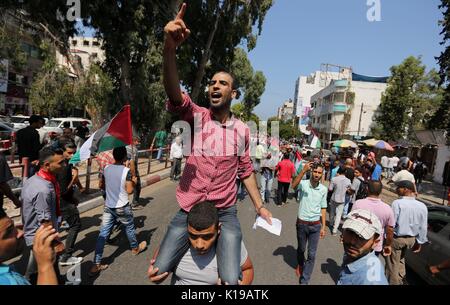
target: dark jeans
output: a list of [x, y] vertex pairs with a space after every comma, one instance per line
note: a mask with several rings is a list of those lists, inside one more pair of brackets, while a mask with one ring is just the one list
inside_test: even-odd
[[174, 158], [172, 164], [172, 166], [170, 176], [171, 179], [175, 179], [180, 173], [181, 175], [181, 165], [182, 159], [180, 158]]
[[[321, 224], [314, 225], [298, 224], [296, 225], [297, 231], [297, 238], [298, 242], [297, 255], [298, 264], [303, 269], [302, 274], [300, 278], [300, 284], [306, 285], [308, 284], [313, 271], [318, 244], [320, 237]], [[305, 251], [308, 246], [308, 255], [305, 261]]]
[[283, 203], [286, 203], [288, 195], [290, 184], [291, 183], [278, 182], [278, 184], [277, 201], [279, 205]]
[[[217, 246], [216, 250], [219, 276], [222, 281], [236, 286], [241, 272], [240, 263], [241, 245], [242, 235], [237, 213], [236, 204], [231, 207], [218, 210], [219, 218], [221, 225], [221, 231], [217, 241]], [[168, 229], [161, 244], [159, 252], [154, 266], [159, 269], [158, 274], [172, 271], [176, 266], [189, 248], [189, 244], [187, 228], [187, 217], [188, 213], [182, 210], [179, 210], [169, 225]]]
[[81, 229], [81, 224], [80, 215], [76, 205], [69, 203], [63, 203], [61, 211], [64, 220], [68, 223], [69, 227], [68, 234], [66, 240], [65, 246], [66, 250], [61, 259], [64, 261], [71, 257], [74, 251], [74, 247], [78, 234]]
[[137, 182], [134, 189], [132, 205], [135, 206], [139, 204], [139, 200], [141, 191], [141, 181], [140, 176], [138, 171], [136, 171], [137, 181]]

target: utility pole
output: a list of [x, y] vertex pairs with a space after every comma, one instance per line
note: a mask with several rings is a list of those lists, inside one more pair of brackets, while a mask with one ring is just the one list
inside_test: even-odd
[[357, 135], [359, 138], [360, 133], [361, 123], [363, 111], [364, 103], [362, 103], [361, 106], [360, 114], [359, 118], [359, 122]]

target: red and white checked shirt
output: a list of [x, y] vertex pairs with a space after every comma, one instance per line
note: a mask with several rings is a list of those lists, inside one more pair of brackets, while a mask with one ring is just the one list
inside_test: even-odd
[[[177, 189], [176, 197], [181, 208], [188, 212], [195, 204], [205, 201], [214, 202], [217, 208], [227, 208], [235, 205], [237, 192], [236, 185], [236, 178], [245, 179], [252, 174], [253, 168], [249, 152], [249, 129], [247, 125], [233, 116], [224, 124], [214, 121], [211, 110], [199, 106], [193, 102], [187, 94], [183, 94], [183, 103], [177, 107], [168, 100], [167, 105], [168, 112], [180, 114], [180, 119], [186, 121], [191, 127], [191, 154], [187, 159], [184, 171]], [[195, 125], [195, 117], [200, 118]]]

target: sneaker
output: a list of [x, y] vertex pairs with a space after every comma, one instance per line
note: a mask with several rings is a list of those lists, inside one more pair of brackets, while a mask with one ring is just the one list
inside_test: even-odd
[[94, 264], [91, 268], [88, 273], [88, 275], [92, 277], [98, 275], [101, 271], [106, 270], [109, 266], [105, 264]]
[[145, 241], [144, 241], [139, 244], [138, 248], [132, 249], [131, 252], [132, 250], [132, 255], [137, 255], [142, 252], [146, 250], [147, 246], [147, 242]]
[[83, 261], [83, 258], [81, 257], [74, 257], [72, 256], [66, 259], [63, 259], [59, 261], [59, 265], [63, 266], [67, 266], [79, 264]]

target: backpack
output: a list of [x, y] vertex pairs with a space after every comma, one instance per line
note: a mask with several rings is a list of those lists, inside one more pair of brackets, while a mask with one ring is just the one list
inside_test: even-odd
[[[361, 182], [357, 191], [356, 196], [356, 200], [364, 199], [368, 197], [368, 183], [364, 180], [360, 179]], [[360, 178], [355, 178], [358, 179]]]

